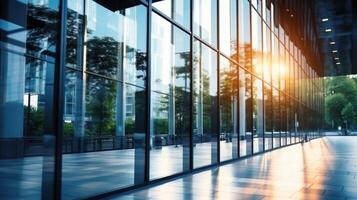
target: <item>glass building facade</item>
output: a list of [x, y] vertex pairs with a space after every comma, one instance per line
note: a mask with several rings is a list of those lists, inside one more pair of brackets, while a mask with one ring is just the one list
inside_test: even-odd
[[[305, 138], [318, 138], [323, 116], [323, 84], [316, 67], [307, 54], [314, 50], [308, 50], [295, 39], [294, 33], [280, 17], [279, 1], [265, 0], [156, 0], [145, 1], [68, 0], [2, 0], [0, 20], [0, 179], [1, 195], [6, 198], [52, 199], [59, 196], [63, 199], [74, 199], [94, 197], [115, 191], [119, 192], [151, 183], [164, 178], [191, 172], [195, 170], [301, 142]], [[312, 47], [316, 42], [311, 32], [312, 24], [304, 24], [303, 32]]]

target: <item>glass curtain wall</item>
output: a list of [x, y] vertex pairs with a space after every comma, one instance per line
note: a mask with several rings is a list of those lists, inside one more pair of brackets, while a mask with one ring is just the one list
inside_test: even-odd
[[[220, 56], [219, 75], [219, 93], [220, 115], [220, 160], [222, 161], [234, 158], [238, 158], [238, 96], [239, 70], [238, 65], [230, 61], [223, 56]], [[224, 55], [229, 57], [232, 60], [237, 61], [237, 35], [237, 21], [238, 17], [237, 12], [237, 0], [219, 0], [219, 48]]]
[[238, 51], [239, 75], [239, 136], [240, 156], [246, 156], [252, 154], [252, 77], [251, 73], [252, 69], [252, 47], [251, 42], [250, 9], [250, 5], [248, 0], [238, 1], [239, 25], [239, 47]]
[[[301, 141], [303, 133], [309, 138], [317, 138], [323, 103], [323, 83], [312, 64], [304, 56], [299, 44], [293, 42], [292, 32], [279, 21], [278, 3], [265, 0], [169, 0], [155, 1], [123, 0], [118, 2], [99, 0], [66, 0], [66, 14], [65, 57], [60, 59], [58, 49], [60, 17], [58, 1], [41, 0], [19, 1], [2, 0], [0, 4], [1, 13], [0, 24], [0, 166], [0, 184], [4, 199], [28, 198], [32, 199], [47, 198], [53, 194], [54, 176], [61, 177], [61, 189], [62, 199], [81, 199], [149, 183], [155, 180], [183, 173], [202, 167], [250, 155]], [[57, 67], [62, 59], [65, 61], [63, 83], [63, 101], [58, 103], [60, 91], [54, 90], [58, 83]], [[54, 170], [55, 160], [61, 161], [59, 170]], [[63, 111], [56, 115], [57, 110], [63, 103]], [[63, 129], [60, 134], [56, 129], [62, 125]], [[61, 150], [62, 154], [54, 155], [55, 150]], [[58, 135], [62, 141], [55, 146]]]
[[67, 49], [65, 87], [65, 101], [63, 121], [62, 194], [63, 199], [83, 198], [144, 182], [145, 145], [146, 125], [146, 114], [147, 99], [146, 95], [147, 65], [146, 30], [147, 8], [143, 5], [138, 4], [124, 9], [114, 9], [110, 6], [101, 2], [92, 0], [83, 1], [68, 1], [67, 22]]
[[255, 9], [252, 7], [251, 17], [252, 37], [252, 70], [254, 75], [252, 79], [253, 83], [252, 82], [253, 90], [253, 103], [253, 145], [254, 153], [262, 152], [264, 149], [264, 124], [263, 117], [264, 113], [263, 100], [263, 83], [261, 79], [263, 78], [263, 50], [262, 45], [263, 39], [262, 24], [262, 20]]
[[217, 80], [218, 76], [217, 72], [217, 53], [213, 50], [196, 39], [194, 42], [193, 57], [193, 64], [192, 68], [193, 76], [193, 100], [192, 104], [193, 108], [193, 120], [192, 124], [193, 130], [192, 136], [193, 144], [193, 166], [196, 168], [216, 163], [218, 162], [218, 123], [218, 89]]
[[59, 1], [42, 1], [30, 0], [26, 1], [12, 0], [1, 0], [0, 5], [0, 131], [0, 184], [1, 190], [0, 194], [2, 199], [53, 199], [53, 194], [55, 171], [55, 148], [57, 128], [54, 122], [58, 121], [57, 112], [53, 108], [58, 106], [56, 89], [58, 85], [56, 73], [56, 59], [59, 35]]
[[175, 174], [189, 170], [190, 113], [190, 109], [186, 106], [190, 104], [190, 68], [191, 64], [190, 55], [190, 36], [167, 21], [153, 12], [152, 18], [151, 47], [151, 97], [150, 139], [150, 178], [153, 179]]
[[238, 134], [237, 136], [238, 128], [238, 93], [237, 89], [238, 79], [238, 74], [239, 72], [237, 66], [224, 57], [220, 55], [220, 71], [219, 75], [220, 79], [219, 89], [220, 119], [220, 161], [228, 160], [234, 158], [238, 158]]

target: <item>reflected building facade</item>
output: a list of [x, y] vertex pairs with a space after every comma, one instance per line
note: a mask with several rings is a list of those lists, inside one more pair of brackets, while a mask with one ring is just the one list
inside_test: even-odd
[[104, 196], [114, 191], [118, 192], [142, 186], [164, 178], [191, 172], [195, 170], [301, 142], [305, 139], [319, 138], [323, 117], [323, 83], [321, 77], [321, 67], [317, 61], [318, 53], [314, 25], [306, 17], [298, 16], [299, 11], [310, 17], [312, 3], [306, 0], [299, 4], [292, 0], [285, 1], [271, 0], [140, 0], [109, 1], [101, 0], [1, 0], [0, 31], [0, 169], [0, 187], [5, 198], [75, 199]]

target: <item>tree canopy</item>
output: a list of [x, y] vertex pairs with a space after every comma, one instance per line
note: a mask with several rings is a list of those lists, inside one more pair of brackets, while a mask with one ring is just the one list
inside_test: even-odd
[[325, 119], [326, 125], [330, 128], [336, 128], [339, 126], [344, 127], [346, 126], [345, 122], [347, 122], [347, 128], [352, 129], [357, 128], [357, 79], [351, 77], [345, 76], [338, 77], [330, 77], [325, 79]]

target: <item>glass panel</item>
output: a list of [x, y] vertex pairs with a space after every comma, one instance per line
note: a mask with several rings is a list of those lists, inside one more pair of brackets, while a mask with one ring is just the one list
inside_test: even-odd
[[239, 5], [239, 57], [239, 65], [250, 71], [252, 66], [251, 60], [252, 52], [251, 44], [250, 29], [250, 5], [248, 1], [246, 0], [241, 0], [243, 1], [238, 1]]
[[262, 25], [260, 16], [254, 11], [252, 11], [252, 57], [253, 73], [257, 75], [259, 76], [257, 77], [262, 77], [263, 73], [263, 62], [262, 35]]
[[238, 139], [237, 135], [238, 123], [238, 107], [237, 109], [238, 103], [238, 93], [237, 89], [238, 79], [237, 81], [238, 74], [238, 70], [237, 66], [222, 56], [220, 56], [220, 97], [219, 101], [220, 105], [220, 160], [222, 161], [227, 160], [238, 157]]
[[241, 68], [239, 68], [239, 129], [240, 153], [240, 157], [253, 154], [252, 153], [252, 77], [250, 73]]
[[[254, 8], [260, 13], [261, 13], [262, 5], [262, 0], [255, 0], [251, 0], [251, 3]], [[266, 0], [263, 0], [264, 1]]]
[[273, 122], [272, 117], [273, 117], [272, 110], [273, 109], [272, 104], [273, 103], [272, 98], [272, 90], [270, 85], [266, 84], [264, 86], [264, 127], [265, 149], [266, 150], [272, 149], [273, 146], [272, 137], [273, 126], [272, 125]]
[[280, 93], [280, 122], [281, 140], [281, 146], [285, 146], [286, 144], [287, 131], [286, 128], [287, 121], [286, 110], [287, 99], [286, 95], [281, 92]]
[[[84, 59], [77, 49], [82, 49], [81, 42], [84, 32], [76, 31], [78, 24], [70, 22], [78, 18], [70, 19], [67, 23], [69, 32], [67, 38], [71, 38], [72, 43], [68, 47], [71, 54], [67, 52], [67, 66], [79, 68], [75, 71], [66, 69], [65, 94], [63, 145], [62, 182], [62, 193], [64, 199], [83, 198], [144, 182], [144, 173], [146, 121], [146, 103], [147, 99], [145, 86], [147, 65], [146, 36], [146, 21], [147, 11], [146, 7], [138, 4], [127, 9], [113, 11], [104, 4], [92, 1], [87, 1], [86, 13], [87, 25], [87, 37], [85, 45], [86, 49], [84, 60], [84, 72], [78, 60]], [[73, 9], [69, 15], [79, 17], [82, 15]], [[75, 62], [68, 64], [69, 57], [73, 52]], [[88, 70], [92, 74], [87, 74]]]
[[288, 135], [287, 136], [287, 144], [291, 144], [292, 139], [290, 138], [294, 137], [295, 128], [294, 127], [295, 112], [294, 109], [294, 103], [292, 98], [289, 98], [289, 104], [285, 105], [288, 106], [289, 106], [289, 130], [290, 130]]
[[194, 5], [193, 16], [194, 14], [193, 26], [194, 34], [195, 34], [210, 44], [215, 47], [217, 44], [217, 0], [192, 0], [194, 1]]
[[56, 51], [58, 30], [58, 1], [39, 1], [31, 0], [25, 1], [2, 0], [0, 4], [0, 104], [0, 191], [1, 199], [53, 199], [54, 177], [54, 157], [56, 138], [56, 126], [53, 122], [57, 121], [53, 108], [54, 104], [53, 98], [56, 93], [54, 87]]
[[152, 119], [150, 120], [152, 129], [151, 131], [150, 170], [150, 179], [154, 179], [175, 174], [189, 170], [189, 162], [190, 108], [190, 57], [190, 36], [174, 26], [157, 14], [153, 14], [152, 23], [152, 50], [151, 62], [152, 70], [152, 90], [151, 94], [152, 108], [151, 113]]
[[280, 64], [278, 63], [280, 62], [279, 57], [279, 45], [278, 38], [273, 34], [271, 35], [273, 36], [272, 39], [272, 74], [273, 74], [272, 79], [272, 84], [274, 87], [279, 88], [279, 80], [280, 76], [275, 76], [280, 73], [279, 68]]
[[235, 0], [221, 0], [219, 1], [220, 5], [219, 4], [220, 13], [219, 11], [220, 17], [220, 25], [219, 29], [220, 33], [219, 41], [220, 49], [223, 53], [235, 60], [237, 60], [237, 6], [237, 1]]
[[290, 104], [291, 98], [288, 96], [287, 95], [285, 107], [286, 111], [286, 118], [287, 122], [286, 126], [287, 124], [286, 139], [285, 144], [288, 144], [288, 140], [290, 143], [291, 127], [291, 116], [292, 110], [291, 112]]
[[160, 1], [154, 1], [153, 3], [153, 7], [157, 8], [159, 10], [169, 17], [173, 19], [188, 29], [190, 28], [190, 0], [162, 0]]
[[271, 9], [269, 4], [270, 0], [264, 0], [262, 1], [266, 1], [267, 5], [265, 6], [267, 7], [266, 10], [266, 22], [269, 28], [271, 27]]
[[289, 78], [287, 76], [287, 72], [285, 62], [285, 49], [282, 43], [278, 43], [280, 44], [279, 52], [280, 50], [279, 63], [279, 73], [280, 77], [279, 82], [279, 86], [280, 90], [286, 92], [286, 84], [287, 80], [285, 79]]
[[218, 109], [217, 100], [217, 53], [198, 41], [194, 41], [193, 76], [193, 139], [194, 147], [193, 151], [194, 155], [193, 159], [195, 168], [212, 164], [217, 162], [217, 142], [218, 137], [217, 114]]
[[290, 94], [293, 98], [295, 94], [295, 86], [294, 73], [294, 69], [293, 60], [291, 55], [289, 55], [289, 78], [290, 88], [289, 86], [290, 90]]
[[273, 147], [275, 148], [280, 147], [281, 143], [280, 142], [280, 104], [281, 106], [280, 101], [279, 92], [277, 89], [273, 89], [273, 99], [272, 97], [273, 103]]
[[263, 124], [264, 126], [263, 115], [263, 111], [264, 107], [263, 106], [263, 84], [261, 80], [257, 78], [253, 77], [253, 147], [254, 153], [262, 152], [264, 149], [264, 129]]
[[87, 21], [86, 60], [86, 69], [87, 71], [122, 81], [126, 81], [139, 86], [144, 87], [146, 78], [146, 34], [142, 34], [146, 32], [146, 16], [147, 10], [145, 6], [140, 5], [131, 7], [126, 9], [118, 10], [114, 12], [94, 1], [92, 0], [87, 2], [86, 14], [88, 22]]
[[293, 100], [293, 106], [292, 104], [293, 108], [294, 114], [292, 117], [292, 122], [293, 132], [291, 134], [291, 144], [295, 143], [296, 138], [298, 133], [297, 130], [296, 123], [297, 125], [298, 113], [298, 105], [297, 101]]
[[84, 0], [68, 0], [67, 19], [67, 34], [66, 41], [67, 45], [66, 50], [66, 66], [74, 68], [82, 68], [83, 62], [83, 53], [84, 19]]
[[272, 62], [271, 43], [271, 33], [268, 27], [264, 24], [263, 25], [263, 75], [264, 79], [267, 83], [271, 84], [272, 76]]

